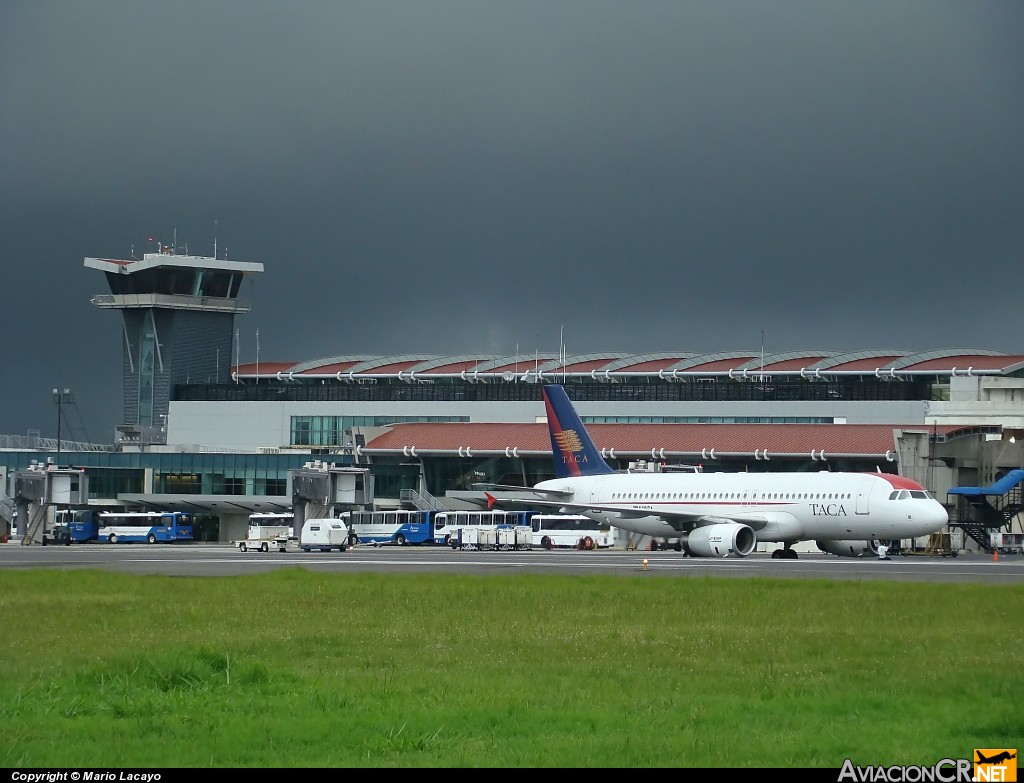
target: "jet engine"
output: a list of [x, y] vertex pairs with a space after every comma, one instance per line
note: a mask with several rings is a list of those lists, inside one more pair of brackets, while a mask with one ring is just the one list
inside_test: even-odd
[[815, 542], [819, 549], [827, 553], [845, 557], [878, 556], [878, 542], [874, 540], [816, 540]]
[[755, 549], [756, 537], [754, 531], [747, 525], [732, 523], [719, 523], [694, 528], [686, 537], [686, 547], [692, 556], [725, 558], [730, 555], [745, 557]]

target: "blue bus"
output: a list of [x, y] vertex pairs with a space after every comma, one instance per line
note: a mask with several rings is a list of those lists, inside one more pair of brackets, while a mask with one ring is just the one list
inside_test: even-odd
[[159, 543], [170, 543], [193, 540], [193, 526], [192, 515], [188, 512], [103, 512], [83, 511], [74, 513], [70, 522], [71, 540], [77, 542], [95, 541], [110, 543], [130, 543], [134, 542]]
[[433, 520], [436, 512], [432, 510], [388, 510], [384, 511], [361, 511], [342, 513], [341, 518], [349, 527], [349, 544], [367, 543], [377, 546], [386, 544], [409, 545], [430, 544], [434, 543], [434, 529]]

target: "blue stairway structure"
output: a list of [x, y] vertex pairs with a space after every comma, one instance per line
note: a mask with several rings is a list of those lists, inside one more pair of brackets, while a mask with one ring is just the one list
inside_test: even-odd
[[955, 497], [956, 507], [955, 520], [949, 523], [951, 527], [959, 527], [985, 551], [992, 553], [991, 533], [1010, 527], [1011, 520], [1024, 508], [1024, 470], [1012, 470], [996, 482], [986, 487], [963, 486], [950, 489], [946, 495]]

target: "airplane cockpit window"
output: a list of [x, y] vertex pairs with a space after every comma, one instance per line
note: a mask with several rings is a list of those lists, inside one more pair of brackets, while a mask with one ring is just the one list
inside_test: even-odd
[[909, 495], [913, 498], [918, 499], [927, 499], [927, 493], [922, 490], [911, 490]]

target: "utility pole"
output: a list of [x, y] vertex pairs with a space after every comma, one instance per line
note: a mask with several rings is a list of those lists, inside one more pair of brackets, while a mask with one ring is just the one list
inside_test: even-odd
[[57, 407], [57, 453], [60, 454], [61, 450], [61, 436], [62, 408], [64, 404], [68, 404], [74, 402], [73, 395], [67, 387], [61, 391], [55, 388], [52, 392], [53, 400]]

